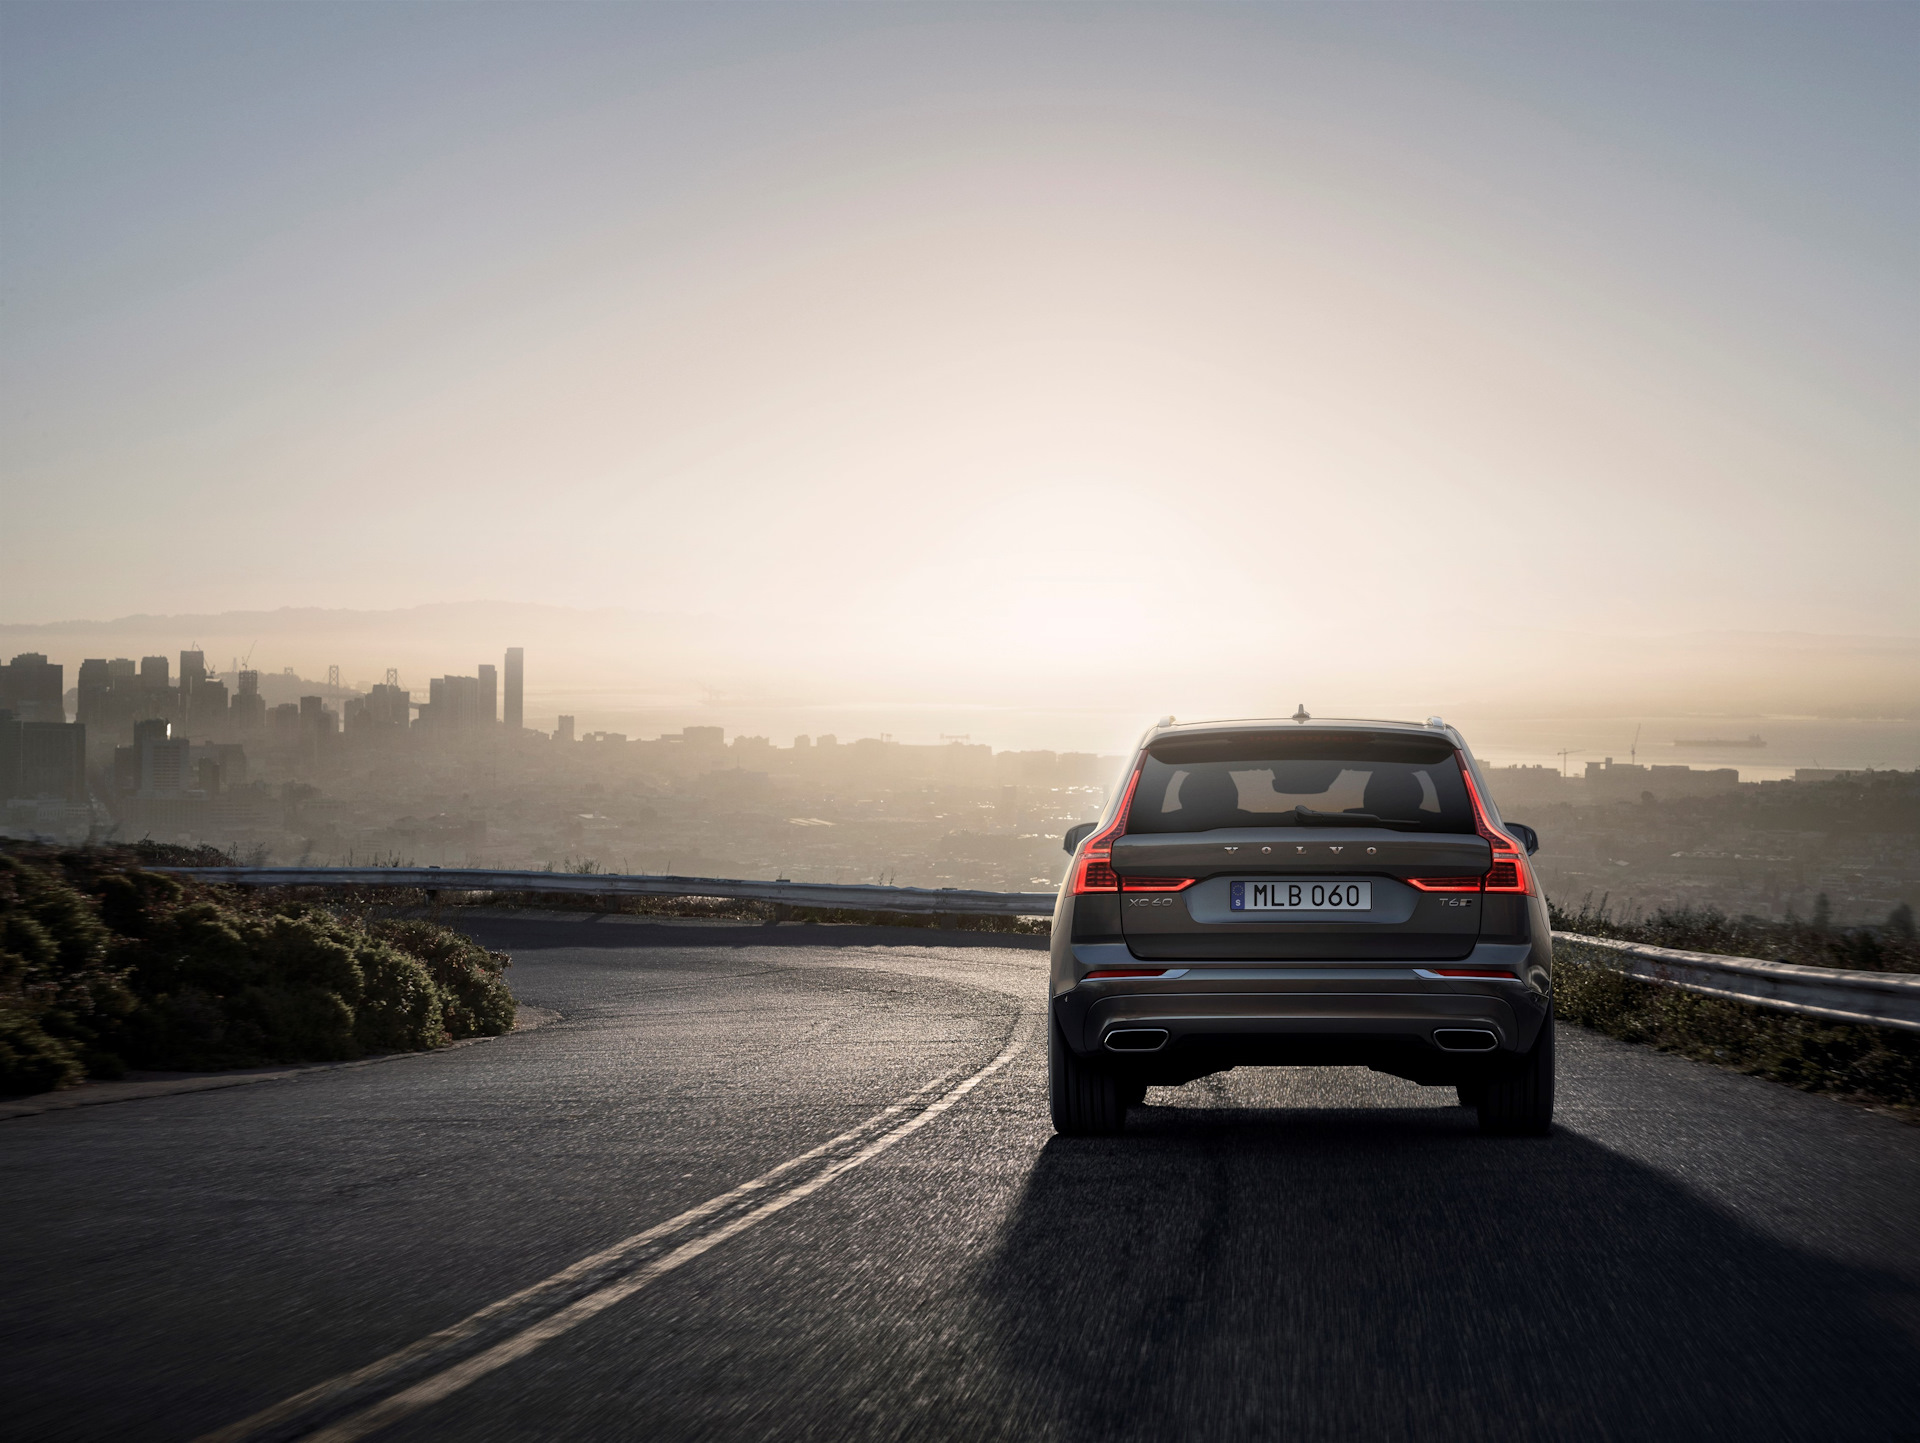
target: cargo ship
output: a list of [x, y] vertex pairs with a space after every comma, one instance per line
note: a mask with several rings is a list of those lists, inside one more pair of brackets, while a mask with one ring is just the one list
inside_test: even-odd
[[1677, 747], [1698, 748], [1763, 748], [1768, 744], [1757, 732], [1743, 739], [1714, 738], [1696, 739], [1676, 739], [1672, 744]]

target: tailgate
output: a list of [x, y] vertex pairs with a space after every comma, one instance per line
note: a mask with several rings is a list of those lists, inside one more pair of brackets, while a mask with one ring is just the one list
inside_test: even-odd
[[1379, 828], [1258, 828], [1120, 835], [1112, 844], [1112, 866], [1121, 879], [1120, 913], [1125, 942], [1136, 956], [1150, 960], [1313, 960], [1450, 961], [1467, 957], [1479, 937], [1483, 899], [1477, 891], [1433, 892], [1414, 887], [1408, 878], [1481, 878], [1491, 866], [1491, 845], [1478, 834], [1411, 834]]

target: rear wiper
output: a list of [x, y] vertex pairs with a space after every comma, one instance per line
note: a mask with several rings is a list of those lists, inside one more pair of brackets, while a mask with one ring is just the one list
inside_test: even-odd
[[1425, 824], [1417, 820], [1386, 819], [1373, 814], [1358, 812], [1325, 812], [1297, 805], [1294, 812], [1298, 826], [1370, 826], [1394, 829], [1423, 829]]

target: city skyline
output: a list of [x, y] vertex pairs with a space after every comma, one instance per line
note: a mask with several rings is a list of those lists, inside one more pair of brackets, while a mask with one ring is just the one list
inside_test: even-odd
[[[575, 714], [584, 728], [641, 733], [715, 721], [745, 731], [915, 735], [970, 734], [1005, 746], [1116, 750], [1157, 715], [1285, 715], [1303, 700], [1319, 714], [1421, 717], [1437, 712], [1506, 725], [1553, 717], [1587, 720], [1551, 739], [1551, 751], [1594, 732], [1595, 755], [1626, 748], [1634, 718], [1686, 715], [1905, 720], [1906, 743], [1847, 755], [1848, 762], [1915, 765], [1920, 754], [1920, 643], [1893, 637], [1694, 633], [1655, 639], [1508, 628], [1513, 653], [1507, 665], [1460, 667], [1454, 653], [1415, 628], [1377, 642], [1345, 668], [1214, 667], [1208, 657], [1171, 655], [1152, 669], [1117, 677], [1065, 655], [1051, 676], [1005, 680], [982, 695], [972, 673], [947, 666], [937, 654], [915, 657], [882, 652], [863, 670], [820, 674], [809, 651], [783, 655], [752, 627], [705, 618], [485, 602], [388, 612], [314, 609], [204, 616], [142, 616], [114, 622], [25, 627], [0, 623], [0, 656], [42, 651], [74, 668], [86, 656], [140, 656], [195, 641], [223, 669], [248, 658], [271, 679], [287, 665], [318, 682], [336, 664], [345, 682], [364, 690], [393, 670], [422, 697], [430, 676], [472, 672], [475, 656], [501, 656], [500, 638], [521, 638], [536, 661], [525, 690], [527, 724], [550, 730], [555, 713]], [[1814, 747], [1799, 765], [1830, 762], [1826, 747]], [[1519, 752], [1542, 761], [1540, 745]]]
[[[1510, 634], [1610, 638], [1605, 692], [1677, 633], [1920, 637], [1902, 537], [1920, 529], [1908, 401], [1915, 364], [1910, 7], [1492, 8], [675, 7], [394, 9], [9, 6], [0, 20], [7, 111], [4, 375], [0, 622], [311, 606], [392, 609], [489, 597], [676, 621], [633, 672], [684, 688], [868, 701], [883, 682], [917, 705], [963, 675], [973, 704], [1033, 708], [1044, 691], [1146, 713], [1227, 701], [1257, 635], [1259, 670], [1319, 695], [1354, 694], [1361, 673], [1452, 679], [1451, 702], [1526, 691], [1503, 667]], [[1750, 648], [1739, 660], [1755, 703], [1803, 709], [1797, 657]], [[1449, 626], [1444, 654], [1413, 624], [1447, 588], [1486, 626]], [[621, 660], [638, 625], [613, 618], [597, 656]], [[1579, 704], [1580, 669], [1559, 666], [1550, 701]], [[1730, 704], [1714, 676], [1694, 706]]]

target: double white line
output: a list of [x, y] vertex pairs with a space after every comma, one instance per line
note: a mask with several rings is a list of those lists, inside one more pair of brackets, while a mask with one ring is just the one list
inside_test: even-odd
[[[304, 1443], [352, 1443], [443, 1399], [601, 1313], [720, 1244], [801, 1201], [929, 1124], [1015, 1057], [1024, 1046], [1024, 1017], [1008, 1045], [994, 1060], [927, 1102], [953, 1075], [946, 1073], [829, 1141], [687, 1211], [621, 1241], [370, 1364], [313, 1386], [245, 1419], [202, 1436], [194, 1443], [253, 1443], [297, 1439]], [[390, 1393], [386, 1387], [424, 1369], [438, 1369]], [[344, 1408], [353, 1410], [329, 1424], [320, 1421]], [[486, 1339], [505, 1330], [507, 1335], [487, 1345]], [[798, 1171], [803, 1179], [779, 1186]]]

